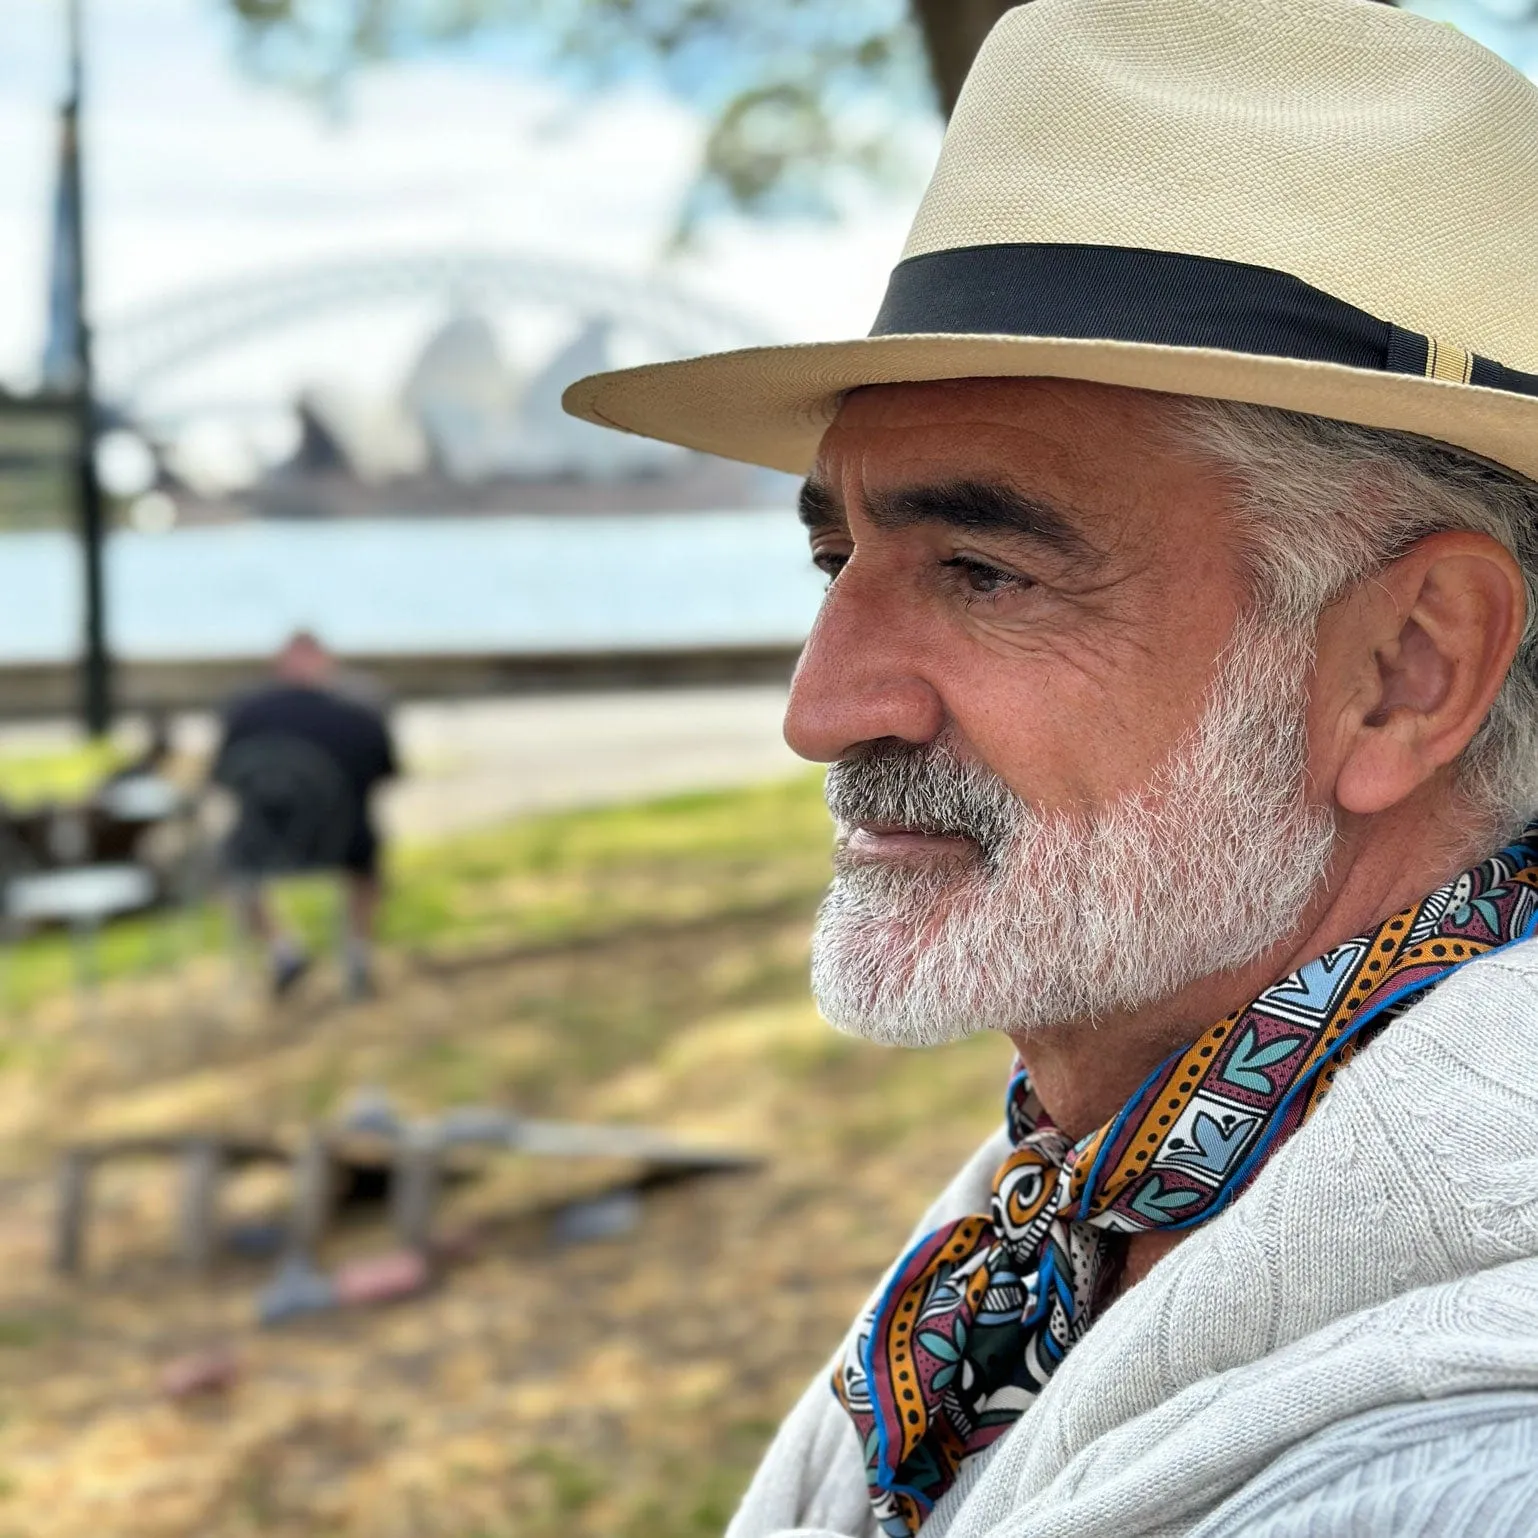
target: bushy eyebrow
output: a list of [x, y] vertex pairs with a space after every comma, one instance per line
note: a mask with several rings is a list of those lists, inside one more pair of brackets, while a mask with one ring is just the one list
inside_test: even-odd
[[830, 491], [819, 483], [809, 479], [801, 487], [798, 499], [798, 516], [803, 525], [811, 532], [821, 532], [842, 527], [846, 521], [838, 503]]
[[[1081, 560], [1098, 554], [1056, 506], [1004, 484], [969, 480], [875, 492], [867, 498], [866, 514], [879, 527], [892, 529], [933, 522], [969, 532], [1004, 534], [1036, 541], [1061, 554]], [[802, 487], [799, 502], [800, 519], [812, 533], [844, 527], [845, 515], [835, 496], [822, 484], [809, 480]]]

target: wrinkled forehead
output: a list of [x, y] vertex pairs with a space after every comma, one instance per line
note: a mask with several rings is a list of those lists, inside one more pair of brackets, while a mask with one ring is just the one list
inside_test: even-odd
[[865, 517], [897, 502], [924, 503], [926, 492], [957, 486], [993, 488], [1055, 512], [1065, 529], [1104, 547], [1157, 538], [1177, 504], [1217, 507], [1227, 495], [1210, 468], [1182, 450], [1178, 397], [1069, 380], [1035, 379], [971, 379], [867, 387], [848, 393], [822, 442], [802, 503], [829, 518]]

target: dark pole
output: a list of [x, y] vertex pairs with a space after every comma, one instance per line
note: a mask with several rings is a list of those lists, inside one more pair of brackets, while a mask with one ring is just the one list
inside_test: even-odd
[[68, 0], [69, 50], [69, 89], [62, 111], [64, 193], [74, 214], [70, 227], [73, 241], [72, 268], [75, 329], [75, 397], [77, 416], [77, 508], [83, 567], [84, 620], [81, 663], [81, 707], [84, 726], [93, 738], [109, 730], [112, 718], [112, 679], [106, 636], [103, 560], [105, 523], [102, 493], [96, 470], [96, 433], [94, 377], [86, 282], [85, 198], [81, 171], [82, 31], [81, 0]]

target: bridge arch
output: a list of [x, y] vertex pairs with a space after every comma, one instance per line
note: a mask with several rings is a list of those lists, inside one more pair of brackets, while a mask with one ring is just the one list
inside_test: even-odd
[[607, 319], [647, 336], [666, 355], [751, 346], [768, 340], [760, 326], [732, 309], [702, 299], [678, 285], [551, 258], [517, 253], [429, 251], [342, 259], [209, 285], [152, 303], [101, 326], [97, 342], [101, 372], [107, 392], [119, 402], [131, 402], [187, 367], [247, 341], [299, 323], [314, 315], [436, 295], [458, 295], [470, 303], [490, 307], [519, 301], [566, 308], [588, 320]]

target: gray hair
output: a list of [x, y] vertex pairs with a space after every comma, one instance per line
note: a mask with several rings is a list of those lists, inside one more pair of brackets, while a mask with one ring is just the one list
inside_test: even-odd
[[1538, 484], [1469, 454], [1406, 432], [1368, 428], [1273, 408], [1203, 399], [1182, 401], [1177, 424], [1185, 445], [1233, 478], [1241, 489], [1239, 509], [1259, 614], [1278, 626], [1313, 626], [1326, 606], [1431, 534], [1459, 529], [1493, 537], [1514, 556], [1523, 574], [1527, 599], [1526, 625], [1513, 665], [1483, 724], [1458, 761], [1459, 786], [1476, 811], [1503, 837], [1517, 832], [1538, 805]]

